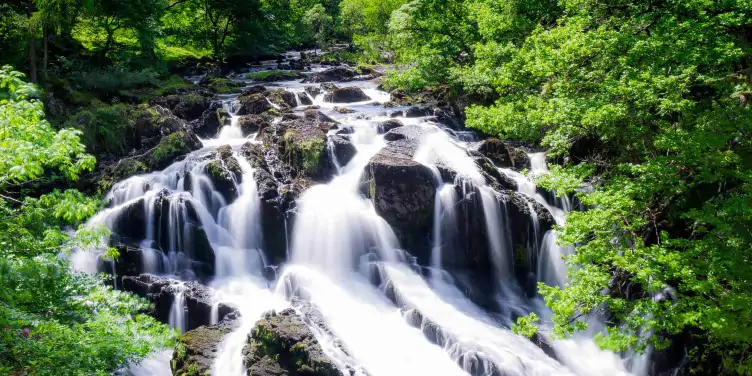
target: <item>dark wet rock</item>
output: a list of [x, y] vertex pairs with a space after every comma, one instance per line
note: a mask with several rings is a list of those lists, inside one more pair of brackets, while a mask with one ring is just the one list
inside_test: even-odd
[[418, 140], [422, 137], [427, 133], [426, 129], [416, 125], [410, 125], [406, 126], [396, 127], [390, 130], [384, 135], [384, 139], [388, 141], [395, 141], [409, 139], [414, 140]]
[[419, 117], [432, 116], [433, 112], [430, 108], [410, 107], [409, 109], [404, 111], [404, 116], [408, 118], [414, 118]]
[[368, 101], [372, 99], [364, 93], [360, 88], [352, 86], [348, 87], [338, 88], [324, 95], [324, 101], [332, 103], [348, 103]]
[[314, 98], [322, 93], [322, 91], [321, 87], [317, 86], [306, 86], [304, 90], [307, 93], [311, 96], [310, 97]]
[[348, 81], [353, 79], [357, 77], [359, 73], [354, 70], [347, 68], [342, 67], [338, 67], [325, 70], [326, 71], [316, 72], [311, 74], [302, 81], [305, 83], [314, 83], [333, 82]]
[[[282, 70], [276, 70], [278, 71], [266, 72], [259, 72], [249, 73], [246, 78], [262, 82], [269, 82], [284, 81], [300, 79], [305, 77], [301, 72], [294, 70], [290, 70], [286, 71]], [[283, 68], [292, 68], [290, 65]]]
[[150, 156], [148, 160], [149, 167], [154, 170], [162, 170], [170, 165], [180, 158], [193, 151], [198, 150], [203, 146], [198, 137], [191, 131], [186, 129], [174, 132], [162, 138], [158, 145], [150, 152]]
[[304, 116], [307, 120], [320, 122], [331, 123], [338, 123], [333, 119], [319, 110], [312, 109], [308, 109], [304, 111]]
[[291, 166], [296, 173], [302, 173], [313, 178], [320, 177], [325, 173], [326, 157], [325, 147], [326, 141], [326, 133], [317, 123], [301, 121], [296, 121], [281, 125], [285, 128], [281, 142], [281, 146], [284, 151], [284, 158], [288, 165]]
[[261, 93], [252, 93], [247, 95], [243, 95], [239, 97], [240, 107], [237, 113], [239, 115], [259, 115], [265, 112], [274, 108], [266, 97]]
[[392, 120], [388, 120], [380, 122], [379, 122], [377, 126], [378, 127], [378, 131], [381, 135], [382, 134], [386, 133], [396, 128], [398, 128], [404, 126], [404, 125], [401, 121], [394, 119], [390, 119]]
[[211, 93], [204, 91], [197, 90], [181, 94], [175, 94], [156, 98], [150, 102], [161, 106], [170, 110], [172, 113], [181, 118], [190, 121], [200, 118], [204, 112], [211, 106]]
[[214, 157], [205, 167], [206, 174], [217, 192], [222, 196], [226, 203], [234, 201], [238, 196], [238, 191], [237, 186], [241, 183], [242, 173], [239, 163], [232, 153], [231, 147], [227, 145], [219, 147]]
[[216, 109], [208, 109], [201, 115], [200, 126], [196, 131], [199, 136], [205, 138], [212, 138], [216, 136], [221, 128], [226, 125], [229, 125], [231, 116], [226, 110], [222, 108]]
[[419, 249], [424, 249], [431, 230], [436, 187], [431, 170], [427, 167], [413, 160], [412, 157], [395, 151], [388, 147], [383, 149], [372, 158], [366, 168], [364, 176], [365, 185], [363, 193], [372, 200], [378, 214], [388, 222], [395, 231], [403, 247], [410, 250]]
[[342, 376], [342, 374], [336, 366], [326, 355], [310, 329], [292, 309], [287, 309], [278, 313], [270, 312], [257, 322], [248, 338], [248, 342], [244, 350], [244, 362], [249, 376], [269, 376], [273, 375]]
[[337, 107], [337, 106], [332, 109], [333, 113], [334, 112], [342, 114], [349, 114], [354, 113], [357, 111], [344, 107]]
[[267, 91], [267, 88], [262, 85], [254, 85], [244, 90], [242, 94], [244, 96], [255, 94], [259, 94], [263, 93]]
[[357, 150], [353, 143], [347, 139], [343, 137], [335, 135], [329, 137], [330, 145], [333, 149], [333, 153], [335, 156], [340, 167], [348, 164], [357, 153]]
[[354, 129], [353, 128], [348, 126], [344, 126], [337, 130], [336, 134], [342, 136], [346, 136], [354, 133]]
[[224, 338], [238, 328], [239, 324], [237, 320], [225, 320], [216, 325], [208, 326], [202, 326], [187, 332], [180, 336], [175, 347], [170, 364], [173, 375], [184, 376], [201, 376], [210, 374], [213, 365], [221, 349]]
[[258, 132], [262, 129], [268, 127], [270, 124], [268, 120], [262, 116], [258, 115], [244, 115], [239, 117], [238, 122], [239, 127], [240, 127], [244, 137], [246, 137], [254, 133]]
[[238, 312], [235, 308], [222, 303], [217, 303], [214, 290], [197, 282], [184, 282], [156, 276], [151, 274], [142, 274], [138, 276], [128, 276], [122, 277], [122, 289], [128, 291], [147, 299], [154, 304], [154, 308], [149, 314], [161, 322], [168, 323], [173, 305], [177, 296], [182, 294], [186, 330], [192, 330], [201, 326], [210, 324], [213, 307], [216, 306], [217, 317], [219, 321]]
[[491, 160], [498, 167], [515, 168], [513, 169], [522, 170], [530, 167], [530, 162], [529, 158], [523, 149], [504, 142], [496, 138], [489, 138], [478, 143], [476, 147], [479, 152]]
[[289, 91], [282, 89], [275, 89], [267, 91], [267, 96], [268, 100], [280, 107], [284, 111], [286, 111], [297, 106], [297, 102], [295, 94]]
[[300, 104], [304, 106], [308, 106], [313, 104], [311, 97], [309, 97], [307, 93], [303, 92], [297, 92], [296, 95]]

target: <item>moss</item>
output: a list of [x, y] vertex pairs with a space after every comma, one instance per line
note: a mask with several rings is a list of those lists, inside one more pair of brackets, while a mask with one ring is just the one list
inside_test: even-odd
[[222, 77], [211, 77], [203, 84], [213, 91], [222, 94], [228, 94], [237, 93], [241, 92], [242, 85], [239, 83], [231, 79]]
[[153, 151], [149, 160], [149, 165], [154, 168], [161, 168], [166, 167], [166, 164], [176, 157], [192, 150], [191, 147], [194, 145], [188, 145], [188, 141], [190, 140], [190, 135], [182, 131], [172, 133], [168, 136], [163, 138]]
[[317, 173], [323, 156], [325, 152], [325, 145], [324, 140], [316, 137], [300, 140], [296, 132], [292, 130], [289, 130], [285, 133], [284, 138], [288, 154], [289, 157], [301, 161], [303, 170], [312, 175]]

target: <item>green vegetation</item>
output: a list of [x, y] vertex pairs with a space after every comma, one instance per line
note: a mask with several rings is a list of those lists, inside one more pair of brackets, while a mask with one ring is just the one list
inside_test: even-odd
[[[80, 131], [68, 128], [56, 131], [46, 120], [37, 88], [23, 81], [23, 75], [4, 66], [0, 71], [0, 329], [0, 373], [15, 375], [100, 375], [124, 366], [128, 361], [144, 357], [156, 348], [170, 345], [174, 337], [174, 331], [139, 313], [149, 308], [147, 302], [129, 294], [114, 291], [103, 283], [104, 277], [72, 272], [67, 261], [58, 257], [76, 248], [85, 250], [98, 246], [105, 231], [101, 229], [84, 227], [83, 222], [101, 208], [100, 202], [74, 190], [58, 191], [35, 196], [29, 194], [30, 184], [44, 185], [58, 181], [72, 181], [94, 166], [94, 158], [85, 153], [85, 146], [79, 141]], [[116, 251], [108, 250], [108, 257], [117, 257]], [[71, 234], [67, 228], [78, 229]]]
[[324, 139], [315, 135], [308, 137], [304, 134], [302, 135], [293, 130], [287, 130], [284, 137], [286, 148], [286, 152], [291, 160], [300, 162], [294, 164], [301, 166], [305, 172], [313, 176], [318, 173], [321, 166], [321, 158], [324, 156], [326, 147]]
[[[467, 109], [467, 124], [486, 133], [539, 145], [560, 162], [549, 175], [539, 177], [539, 184], [561, 193], [572, 193], [585, 182], [595, 189], [575, 193], [591, 210], [571, 214], [559, 234], [560, 243], [579, 246], [568, 260], [570, 282], [565, 288], [540, 286], [540, 291], [553, 311], [553, 327], [556, 334], [565, 337], [587, 326], [579, 318], [598, 313], [606, 313], [610, 327], [598, 340], [603, 347], [618, 350], [666, 347], [679, 334], [690, 349], [691, 366], [701, 373], [749, 374], [752, 370], [749, 341], [752, 336], [752, 267], [748, 256], [752, 241], [752, 159], [749, 66], [752, 56], [747, 37], [752, 23], [752, 7], [742, 2], [630, 1], [602, 2], [590, 0], [530, 1], [410, 1], [390, 14], [386, 46], [404, 68], [391, 73], [385, 80], [385, 85], [418, 92], [427, 86], [449, 85], [454, 95], [463, 95], [478, 104]], [[524, 318], [520, 323], [530, 325], [531, 318]], [[638, 336], [646, 332], [657, 333], [650, 337]]]

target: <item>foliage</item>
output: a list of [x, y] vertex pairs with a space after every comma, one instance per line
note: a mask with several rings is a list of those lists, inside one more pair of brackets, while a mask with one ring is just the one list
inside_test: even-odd
[[303, 21], [307, 26], [318, 46], [322, 48], [326, 46], [332, 32], [333, 24], [333, 20], [331, 16], [327, 14], [326, 9], [320, 4], [316, 4], [306, 12]]
[[[37, 88], [24, 82], [23, 75], [4, 66], [0, 72], [0, 228], [0, 373], [19, 375], [81, 375], [104, 374], [124, 366], [129, 360], [143, 358], [156, 347], [168, 345], [175, 336], [172, 330], [139, 313], [149, 307], [145, 301], [125, 293], [115, 291], [103, 284], [103, 277], [80, 274], [72, 271], [68, 262], [62, 257], [74, 249], [84, 251], [100, 244], [104, 229], [85, 227], [83, 222], [101, 208], [99, 201], [74, 190], [56, 191], [36, 197], [31, 196], [21, 197], [32, 184], [43, 184], [62, 179], [76, 179], [82, 172], [93, 168], [94, 159], [85, 153], [85, 148], [79, 139], [80, 131], [69, 129], [55, 131], [45, 119], [42, 103], [37, 98]], [[109, 257], [117, 257], [109, 250]]]

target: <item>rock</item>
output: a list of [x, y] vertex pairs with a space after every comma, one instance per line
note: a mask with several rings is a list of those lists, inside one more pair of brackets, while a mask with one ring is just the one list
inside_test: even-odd
[[259, 115], [265, 112], [274, 108], [264, 95], [260, 93], [251, 93], [253, 94], [243, 95], [239, 97], [240, 107], [237, 113], [239, 115]]
[[401, 127], [404, 125], [401, 121], [394, 119], [390, 119], [392, 120], [388, 120], [380, 122], [379, 122], [377, 126], [378, 128], [378, 132], [381, 134], [387, 133], [393, 129]]
[[226, 203], [233, 202], [238, 196], [237, 186], [241, 183], [242, 173], [239, 163], [232, 153], [231, 147], [226, 145], [219, 148], [215, 154], [215, 158], [205, 165], [205, 172], [211, 182], [216, 190], [224, 199]]
[[149, 314], [164, 323], [168, 323], [173, 305], [178, 294], [182, 294], [185, 323], [185, 329], [189, 331], [204, 325], [209, 325], [213, 309], [216, 305], [216, 313], [219, 321], [236, 314], [237, 310], [233, 307], [217, 302], [214, 290], [196, 282], [184, 282], [172, 279], [160, 277], [150, 274], [142, 274], [138, 276], [128, 276], [122, 277], [122, 289], [128, 291], [147, 299], [154, 304], [154, 309]]
[[198, 90], [182, 94], [175, 94], [157, 98], [151, 101], [154, 104], [159, 105], [170, 110], [172, 113], [181, 118], [190, 121], [200, 118], [204, 112], [211, 106], [211, 94], [207, 92]]
[[216, 109], [207, 109], [201, 116], [200, 128], [196, 129], [196, 133], [201, 137], [206, 138], [211, 138], [215, 137], [221, 128], [225, 125], [229, 125], [231, 116], [224, 108], [220, 108]]
[[406, 126], [398, 127], [392, 129], [385, 133], [384, 138], [387, 141], [395, 141], [409, 139], [414, 140], [418, 140], [422, 137], [427, 133], [426, 129], [416, 125], [410, 125]]
[[268, 90], [262, 85], [254, 85], [249, 88], [245, 89], [242, 94], [243, 96], [255, 94], [260, 94], [265, 92]]
[[198, 137], [191, 131], [187, 130], [181, 130], [170, 134], [162, 139], [156, 147], [151, 152], [148, 161], [149, 167], [154, 170], [162, 170], [175, 162], [178, 158], [182, 157], [191, 152], [202, 148], [202, 144]]
[[349, 114], [354, 113], [357, 111], [344, 107], [340, 107], [336, 106], [331, 110], [334, 112], [342, 114]]
[[325, 150], [326, 138], [326, 134], [317, 124], [312, 122], [297, 121], [284, 124], [285, 130], [282, 140], [282, 146], [287, 163], [298, 173], [303, 173], [311, 177], [321, 177], [326, 172], [325, 165], [326, 154]]
[[408, 110], [404, 111], [404, 116], [408, 118], [423, 117], [432, 115], [432, 111], [428, 108], [410, 107]]
[[322, 93], [322, 89], [320, 87], [316, 86], [306, 86], [304, 90], [305, 90], [306, 93], [310, 95], [310, 97], [314, 98]]
[[346, 166], [352, 159], [357, 153], [357, 150], [353, 143], [347, 139], [343, 137], [334, 135], [329, 137], [329, 144], [333, 149], [333, 153], [335, 156], [340, 167], [341, 166]]
[[244, 137], [246, 137], [254, 133], [258, 132], [262, 129], [269, 126], [270, 124], [265, 118], [259, 115], [244, 115], [239, 117], [238, 122], [239, 127], [240, 127]]
[[307, 93], [303, 92], [297, 92], [296, 95], [300, 104], [304, 106], [308, 106], [313, 104], [313, 100], [309, 97]]
[[413, 160], [412, 157], [395, 151], [387, 147], [379, 152], [369, 161], [364, 174], [366, 185], [364, 194], [372, 200], [378, 214], [387, 221], [394, 230], [404, 248], [416, 252], [425, 251], [426, 241], [430, 242], [430, 237], [436, 189], [432, 172], [429, 168]]
[[324, 71], [312, 73], [307, 77], [303, 80], [303, 83], [312, 83], [335, 82], [346, 81], [354, 79], [358, 74], [353, 70], [346, 68], [340, 67], [335, 68], [331, 68]]
[[248, 342], [244, 350], [244, 362], [249, 376], [293, 375], [322, 376], [343, 376], [337, 367], [326, 355], [313, 334], [293, 309], [287, 309], [278, 313], [272, 312], [265, 314], [263, 318], [257, 322], [249, 336]]
[[333, 119], [319, 110], [312, 109], [304, 110], [304, 115], [305, 119], [313, 121], [329, 123], [333, 123], [336, 124], [337, 122]]
[[194, 376], [209, 375], [216, 358], [218, 356], [222, 343], [226, 336], [236, 330], [239, 324], [236, 320], [227, 320], [211, 326], [203, 326], [187, 332], [180, 336], [174, 349], [172, 359], [170, 363], [173, 375], [188, 376]]
[[348, 103], [368, 101], [371, 100], [360, 88], [352, 86], [349, 87], [339, 88], [325, 94], [324, 99], [325, 102], [336, 103]]
[[268, 82], [285, 81], [298, 79], [306, 77], [300, 72], [292, 70], [287, 71], [281, 70], [274, 70], [276, 71], [262, 72], [257, 72], [249, 73], [246, 78], [257, 81], [264, 82]]
[[288, 110], [297, 106], [297, 102], [295, 94], [289, 91], [282, 89], [274, 89], [267, 92], [267, 96], [268, 100], [277, 105], [284, 111]]
[[199, 82], [199, 86], [204, 87], [212, 92], [222, 94], [226, 94], [239, 93], [244, 85], [229, 78], [217, 76], [218, 75], [208, 74]]

